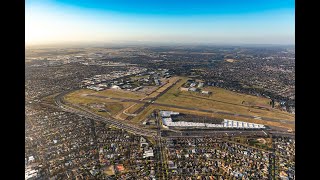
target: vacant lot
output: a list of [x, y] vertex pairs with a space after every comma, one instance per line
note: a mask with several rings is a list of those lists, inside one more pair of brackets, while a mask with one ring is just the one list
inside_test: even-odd
[[104, 173], [108, 175], [109, 176], [111, 176], [115, 174], [114, 170], [114, 166], [113, 165], [109, 165], [111, 166], [106, 167]]

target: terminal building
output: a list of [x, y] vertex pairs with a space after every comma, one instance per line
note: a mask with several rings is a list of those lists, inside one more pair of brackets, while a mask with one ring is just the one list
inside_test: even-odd
[[179, 115], [179, 113], [178, 112], [168, 111], [160, 111], [160, 115], [162, 119], [162, 123], [165, 128], [176, 127], [182, 127], [180, 128], [187, 127], [194, 127], [213, 128], [221, 128], [240, 129], [264, 129], [265, 127], [264, 125], [260, 124], [232, 120], [226, 119], [221, 123], [219, 124], [206, 123], [194, 122], [189, 122], [181, 121], [173, 122], [171, 116], [174, 115]]

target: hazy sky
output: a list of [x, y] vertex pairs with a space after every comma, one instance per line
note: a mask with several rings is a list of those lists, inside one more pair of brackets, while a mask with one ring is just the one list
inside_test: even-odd
[[38, 44], [59, 43], [88, 42], [88, 43], [99, 42], [124, 42], [128, 41], [151, 42], [206, 43], [218, 43], [231, 44], [235, 43], [264, 44], [294, 44], [295, 22], [294, 18], [295, 4], [294, 0], [99, 0], [26, 0], [26, 45]]

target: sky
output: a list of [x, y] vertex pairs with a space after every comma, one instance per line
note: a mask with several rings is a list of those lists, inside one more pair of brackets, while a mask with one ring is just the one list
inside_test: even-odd
[[219, 44], [294, 44], [295, 40], [295, 4], [294, 0], [152, 0], [45, 0], [26, 0], [25, 29], [26, 41], [26, 45], [52, 44], [67, 43], [118, 43], [133, 42], [146, 43], [150, 42], [169, 43], [190, 43]]

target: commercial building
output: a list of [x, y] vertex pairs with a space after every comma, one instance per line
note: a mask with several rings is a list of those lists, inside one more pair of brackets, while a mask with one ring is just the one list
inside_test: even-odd
[[221, 123], [219, 124], [206, 123], [194, 122], [189, 122], [181, 121], [173, 122], [171, 116], [172, 115], [179, 115], [179, 113], [178, 112], [168, 111], [160, 111], [160, 115], [162, 119], [162, 123], [165, 128], [176, 127], [195, 127], [214, 128], [223, 128], [242, 129], [264, 129], [265, 127], [264, 125], [260, 124], [232, 120], [226, 119]]

